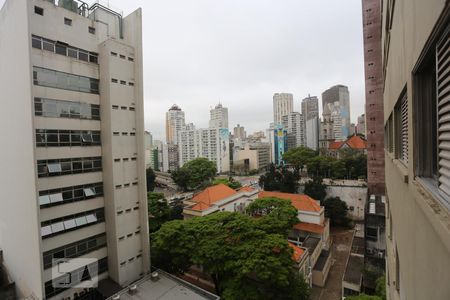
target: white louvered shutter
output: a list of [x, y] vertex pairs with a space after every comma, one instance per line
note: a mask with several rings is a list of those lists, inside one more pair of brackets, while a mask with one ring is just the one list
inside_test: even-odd
[[448, 195], [450, 195], [450, 45], [450, 39], [449, 30], [446, 30], [442, 39], [438, 43], [436, 47], [436, 68], [437, 90], [438, 114], [438, 123], [439, 165], [439, 188]]
[[400, 151], [401, 155], [401, 159], [407, 166], [408, 162], [408, 108], [407, 93], [405, 92], [400, 104], [401, 130], [401, 147]]

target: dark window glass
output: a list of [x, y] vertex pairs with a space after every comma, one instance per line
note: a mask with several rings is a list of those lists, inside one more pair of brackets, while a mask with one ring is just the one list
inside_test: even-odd
[[63, 45], [56, 43], [55, 48], [55, 52], [58, 54], [66, 56], [67, 54], [67, 47], [64, 45]]
[[62, 173], [71, 173], [72, 169], [72, 165], [71, 161], [62, 161], [61, 164], [61, 169]]
[[78, 58], [78, 53], [77, 49], [73, 48], [69, 48], [71, 47], [67, 48], [67, 55], [70, 57], [74, 58]]
[[54, 258], [64, 258], [65, 256], [64, 250], [60, 250], [62, 251], [55, 252], [53, 255]]
[[33, 67], [34, 84], [44, 86], [63, 89], [82, 92], [93, 93], [98, 94], [98, 80], [96, 79], [61, 72], [42, 68], [38, 67]]
[[82, 244], [77, 245], [77, 251], [79, 252], [83, 252], [87, 250], [87, 246], [86, 243], [82, 243]]
[[32, 37], [32, 46], [33, 48], [42, 49], [42, 43], [41, 39], [36, 37]]
[[73, 199], [73, 191], [71, 190], [67, 190], [69, 191], [65, 191], [62, 193], [64, 201], [71, 200]]
[[93, 164], [92, 160], [88, 159], [89, 160], [83, 160], [83, 169], [84, 171], [92, 169], [93, 165]]
[[60, 132], [59, 130], [59, 134], [60, 144], [62, 146], [69, 146], [70, 144], [70, 131], [66, 130], [61, 130]]
[[43, 17], [44, 13], [44, 9], [40, 7], [36, 6], [34, 6], [34, 12], [39, 15], [42, 15]]
[[74, 198], [77, 199], [84, 198], [84, 193], [82, 188], [80, 188], [75, 190], [74, 191]]
[[97, 55], [91, 54], [89, 54], [89, 62], [96, 63], [96, 64], [98, 63], [98, 59]]
[[91, 240], [89, 240], [88, 243], [88, 248], [93, 248], [97, 246], [97, 240], [95, 239]]
[[71, 134], [71, 142], [72, 146], [81, 145], [81, 136], [80, 132], [76, 131], [75, 133], [74, 130]]
[[79, 50], [79, 58], [80, 60], [88, 62], [89, 61], [88, 57], [88, 53], [84, 51]]
[[53, 52], [55, 51], [54, 48], [55, 47], [54, 42], [49, 41], [45, 40], [43, 40], [43, 49], [49, 51]]
[[36, 142], [37, 146], [45, 146], [46, 142], [45, 134], [45, 130], [36, 130]]
[[82, 162], [80, 161], [76, 161], [72, 162], [72, 168], [74, 173], [81, 173], [82, 171]]
[[72, 25], [72, 20], [68, 18], [64, 18], [64, 24], [70, 26]]
[[92, 34], [95, 34], [95, 28], [90, 26], [88, 28], [88, 32]]
[[76, 246], [70, 246], [72, 247], [68, 247], [66, 250], [66, 256], [68, 257], [72, 257], [76, 255]]
[[46, 134], [46, 139], [47, 145], [49, 145], [50, 146], [58, 143], [58, 132], [53, 130], [48, 130]]

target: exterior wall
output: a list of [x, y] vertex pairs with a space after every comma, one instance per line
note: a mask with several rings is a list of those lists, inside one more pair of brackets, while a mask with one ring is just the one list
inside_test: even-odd
[[234, 158], [235, 161], [241, 161], [239, 160], [249, 159], [250, 164], [249, 166], [249, 170], [255, 170], [259, 169], [258, 160], [258, 151], [256, 150], [250, 150], [250, 149], [249, 145], [246, 145], [244, 149], [239, 149], [241, 150], [236, 151]]
[[298, 214], [298, 219], [302, 222], [310, 223], [315, 224], [322, 225], [324, 221], [324, 209], [322, 208], [321, 212], [315, 213], [317, 212], [301, 211], [299, 209]]
[[307, 120], [305, 125], [306, 131], [306, 147], [307, 147], [314, 150], [318, 150], [319, 146], [319, 121], [318, 117], [314, 117], [309, 120]]
[[384, 132], [383, 109], [383, 80], [381, 38], [382, 23], [381, 14], [381, 2], [377, 0], [363, 0], [363, 23], [364, 45], [365, 78], [366, 96], [366, 115], [358, 116], [358, 134], [360, 131], [367, 137], [368, 186], [370, 193], [374, 193], [379, 195], [384, 194], [385, 187], [384, 164]]
[[293, 95], [288, 93], [276, 93], [273, 97], [273, 103], [274, 121], [274, 125], [277, 125], [282, 124], [282, 117], [289, 114], [289, 113], [293, 112]]
[[305, 122], [316, 117], [318, 118], [319, 116], [319, 106], [318, 101], [319, 103], [317, 96], [307, 96], [309, 97], [303, 99], [301, 103], [302, 113], [305, 119]]
[[327, 193], [326, 197], [338, 197], [348, 205], [349, 209], [348, 214], [349, 218], [356, 221], [360, 221], [364, 220], [364, 215], [365, 205], [367, 197], [367, 187], [361, 185], [357, 186], [347, 185], [346, 181], [341, 185], [338, 184], [339, 180], [335, 180], [332, 185], [327, 185]]
[[[394, 300], [399, 299], [448, 299], [450, 295], [450, 286], [447, 281], [450, 276], [450, 216], [448, 208], [444, 206], [436, 195], [435, 191], [414, 175], [414, 159], [410, 159], [405, 167], [385, 149], [385, 162], [387, 205], [387, 233], [387, 257], [388, 299]], [[386, 121], [393, 110], [395, 104], [406, 84], [407, 88], [408, 107], [413, 108], [414, 88], [412, 72], [437, 21], [449, 1], [441, 0], [396, 0], [393, 12], [393, 23], [390, 32], [389, 50], [384, 48], [385, 77], [384, 92], [384, 118]], [[413, 109], [409, 109], [408, 121], [408, 157], [412, 158], [416, 156], [414, 125]], [[389, 3], [385, 0], [383, 8], [383, 16], [387, 16], [387, 7]], [[383, 46], [388, 36], [382, 35]]]
[[[334, 122], [338, 121], [339, 124], [334, 124], [334, 128], [336, 139], [341, 138], [345, 140], [349, 135], [350, 124], [350, 104], [348, 87], [341, 85], [337, 85], [328, 89], [322, 93], [322, 98], [323, 114], [328, 111], [332, 114], [334, 109], [335, 117]], [[328, 106], [328, 109], [325, 107]]]
[[209, 127], [212, 128], [229, 128], [228, 123], [228, 108], [224, 107], [220, 104], [217, 104], [215, 108], [210, 111], [210, 116]]
[[4, 195], [1, 199], [0, 220], [0, 246], [3, 250], [5, 268], [9, 270], [11, 278], [16, 283], [19, 298], [32, 297], [43, 297], [42, 269], [42, 256], [40, 250], [40, 228], [38, 211], [36, 178], [37, 174], [34, 152], [33, 103], [32, 96], [32, 73], [30, 53], [31, 45], [31, 39], [29, 19], [33, 8], [28, 0], [7, 0], [0, 12], [0, 85], [2, 104], [2, 110], [6, 112], [0, 119], [1, 126], [4, 130], [2, 135], [7, 144], [2, 150], [3, 159], [1, 164], [2, 170], [8, 170], [8, 174], [2, 177], [0, 184], [1, 189]]
[[178, 144], [178, 135], [180, 131], [184, 129], [185, 125], [185, 113], [178, 106], [174, 105], [173, 105], [166, 114], [166, 140], [167, 144]]

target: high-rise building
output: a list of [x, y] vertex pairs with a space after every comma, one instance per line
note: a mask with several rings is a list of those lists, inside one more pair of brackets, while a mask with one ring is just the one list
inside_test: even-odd
[[144, 134], [145, 146], [145, 162], [146, 168], [151, 167], [151, 160], [153, 144], [153, 138], [151, 133], [147, 131], [146, 130]]
[[[450, 66], [449, 62], [450, 44], [450, 2], [445, 0], [405, 0], [389, 1], [363, 0], [362, 5], [365, 61], [366, 97], [366, 110], [368, 149], [368, 161], [369, 189], [380, 188], [385, 184], [381, 179], [382, 165], [381, 150], [373, 152], [383, 146], [381, 126], [384, 122], [384, 140], [385, 166], [387, 267], [386, 274], [388, 300], [449, 299], [450, 295], [450, 218], [450, 197], [449, 112]], [[385, 116], [378, 113], [382, 108]], [[379, 103], [381, 95], [384, 103]], [[381, 180], [372, 177], [379, 175]]]
[[179, 156], [179, 166], [181, 167], [189, 161], [199, 157], [204, 157], [211, 161], [216, 163], [217, 171], [219, 173], [229, 172], [230, 168], [229, 132], [227, 128], [207, 128], [209, 129], [204, 129], [182, 130], [179, 135], [179, 140], [180, 142], [178, 146]]
[[273, 156], [272, 154], [274, 164], [277, 165], [283, 165], [284, 163], [283, 159], [283, 155], [287, 150], [288, 147], [287, 142], [288, 144], [287, 135], [287, 130], [281, 125], [276, 125], [274, 128], [269, 130], [272, 134], [273, 141], [272, 142], [272, 150]]
[[235, 139], [244, 140], [246, 139], [246, 132], [244, 127], [240, 126], [240, 124], [236, 124], [238, 125], [233, 129], [233, 136]]
[[316, 116], [306, 121], [305, 127], [306, 129], [305, 133], [306, 141], [306, 147], [307, 147], [314, 150], [318, 150], [319, 148], [319, 118]]
[[287, 131], [288, 134], [293, 137], [293, 139], [289, 146], [293, 147], [306, 146], [305, 131], [305, 121], [303, 115], [297, 112], [292, 112], [287, 115], [282, 116], [282, 122], [283, 126]]
[[[65, 285], [68, 273], [72, 274], [72, 284], [88, 268], [98, 264], [98, 279], [113, 280], [116, 286], [128, 286], [150, 270], [148, 222], [146, 189], [143, 94], [142, 22], [141, 9], [125, 16], [97, 3], [89, 6], [83, 2], [59, 1], [59, 7], [53, 1], [35, 0], [7, 0], [0, 12], [0, 86], [3, 110], [7, 113], [0, 118], [4, 139], [9, 142], [1, 149], [5, 158], [1, 167], [10, 173], [0, 181], [1, 190], [6, 196], [1, 198], [0, 221], [0, 243], [8, 270], [17, 287], [19, 299], [73, 299], [75, 290]], [[55, 270], [53, 259], [82, 258], [92, 262], [80, 261], [66, 265], [63, 276]]]
[[304, 98], [301, 103], [302, 114], [305, 118], [305, 122], [316, 117], [319, 117], [319, 110], [318, 97], [316, 96], [312, 96], [308, 95], [308, 97]]
[[215, 108], [210, 110], [210, 116], [209, 127], [212, 128], [229, 128], [228, 125], [228, 108], [225, 107], [224, 108], [220, 102], [219, 104], [215, 106]]
[[[349, 136], [350, 130], [350, 108], [349, 91], [347, 86], [341, 85], [335, 85], [322, 93], [322, 111], [325, 112], [326, 111], [325, 107], [327, 107], [332, 115], [334, 114], [334, 119], [339, 118], [340, 128], [338, 134], [339, 136], [339, 140], [345, 140]], [[338, 137], [334, 138], [338, 139]]]
[[185, 115], [184, 111], [180, 110], [182, 109], [175, 104], [166, 112], [166, 140], [167, 144], [178, 144], [178, 133], [185, 128]]
[[282, 124], [282, 117], [289, 114], [289, 113], [293, 112], [293, 95], [289, 93], [275, 93], [273, 97], [273, 103], [274, 123], [275, 125]]
[[[366, 116], [367, 115], [363, 114], [358, 117], [358, 122], [356, 125], [356, 132], [366, 136]], [[367, 86], [366, 89], [371, 88], [372, 83], [370, 82], [366, 83]], [[380, 96], [379, 100], [381, 105], [383, 104], [381, 96]], [[367, 99], [366, 101], [366, 106], [367, 104]], [[369, 103], [371, 104], [376, 104], [374, 103]], [[383, 134], [384, 136], [384, 132], [383, 130]], [[372, 105], [373, 108], [374, 105]], [[373, 123], [372, 124], [373, 126]], [[379, 127], [379, 124], [378, 125]]]
[[319, 148], [322, 149], [328, 149], [330, 143], [334, 141], [335, 139], [333, 127], [333, 121], [331, 117], [331, 110], [333, 106], [331, 105], [325, 105], [323, 108], [323, 119], [320, 123], [319, 134]]

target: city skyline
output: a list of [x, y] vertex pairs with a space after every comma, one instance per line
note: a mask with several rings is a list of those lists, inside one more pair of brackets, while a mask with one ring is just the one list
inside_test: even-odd
[[[175, 103], [185, 111], [187, 123], [193, 122], [199, 128], [208, 128], [209, 112], [220, 100], [229, 110], [229, 127], [233, 128], [238, 123], [245, 127], [248, 133], [266, 129], [273, 118], [272, 99], [274, 93], [292, 93], [294, 97], [294, 111], [301, 112], [301, 100], [310, 94], [320, 96], [323, 91], [336, 84], [349, 86], [351, 106], [351, 121], [355, 123], [358, 116], [364, 113], [364, 85], [361, 6], [360, 0], [340, 2], [330, 1], [318, 3], [293, 1], [268, 1], [250, 2], [236, 1], [218, 2], [200, 1], [193, 3], [178, 1], [129, 1], [109, 0], [111, 7], [120, 7], [125, 16], [137, 7], [142, 7], [144, 13], [143, 18], [145, 129], [151, 132], [155, 139], [165, 140], [165, 113]], [[315, 21], [319, 16], [333, 26], [322, 26]], [[5, 0], [0, 0], [1, 7]]]

